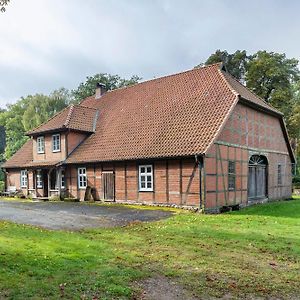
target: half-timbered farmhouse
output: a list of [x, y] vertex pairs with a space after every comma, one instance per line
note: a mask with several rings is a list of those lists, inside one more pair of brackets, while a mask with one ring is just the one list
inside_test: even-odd
[[225, 206], [245, 206], [253, 203], [290, 197], [292, 190], [291, 168], [294, 160], [282, 114], [246, 88], [225, 71], [220, 63], [172, 75], [151, 80], [128, 87], [106, 92], [100, 84], [96, 89], [95, 95], [82, 100], [79, 105], [71, 105], [53, 117], [47, 122], [27, 133], [30, 138], [22, 148], [9, 160], [3, 166], [6, 173], [6, 187], [15, 187], [23, 192], [25, 196], [48, 198], [56, 196], [77, 198], [83, 200], [123, 201], [128, 202], [173, 204], [199, 207], [208, 210], [217, 210]]

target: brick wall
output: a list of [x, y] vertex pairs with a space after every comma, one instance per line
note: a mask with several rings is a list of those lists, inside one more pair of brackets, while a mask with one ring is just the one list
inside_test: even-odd
[[[272, 200], [291, 197], [291, 162], [287, 147], [278, 118], [256, 111], [241, 104], [238, 104], [229, 119], [217, 140], [215, 144], [211, 146], [205, 160], [206, 196], [206, 208], [217, 208], [226, 205], [232, 205], [237, 204], [248, 205], [248, 163], [251, 156], [256, 154], [265, 156], [268, 161], [268, 198]], [[236, 188], [233, 192], [228, 190], [228, 161], [234, 161], [236, 168]], [[281, 164], [283, 172], [282, 176], [283, 180], [281, 185], [278, 185], [277, 170], [279, 164]]]
[[68, 155], [85, 139], [87, 135], [85, 133], [73, 132], [72, 131], [67, 134], [67, 147]]
[[21, 190], [25, 196], [26, 194], [27, 196], [27, 188], [26, 188], [21, 187], [21, 185], [20, 170], [18, 170], [10, 169], [8, 173], [7, 172], [6, 180], [6, 184], [7, 188], [11, 186], [15, 186], [17, 190]]
[[64, 160], [66, 157], [66, 137], [65, 133], [61, 133], [60, 135], [61, 143], [61, 148], [59, 152], [53, 152], [52, 149], [52, 134], [48, 134], [44, 135], [45, 146], [45, 150], [44, 153], [37, 153], [37, 139], [35, 136], [33, 139], [33, 160], [36, 161], [44, 161], [42, 160], [49, 161], [55, 161]]
[[[154, 192], [139, 192], [138, 183], [138, 169], [139, 163], [130, 161], [130, 162], [109, 163], [92, 165], [86, 165], [88, 185], [96, 189], [97, 199], [103, 199], [102, 174], [103, 171], [112, 171], [115, 175], [115, 200], [143, 203], [156, 203], [173, 204], [195, 206], [199, 206], [200, 202], [199, 185], [199, 170], [194, 159], [183, 159], [179, 160], [162, 160], [145, 163], [153, 165]], [[82, 200], [84, 199], [84, 190], [77, 189], [77, 167], [71, 166], [66, 169], [67, 187], [69, 194]]]

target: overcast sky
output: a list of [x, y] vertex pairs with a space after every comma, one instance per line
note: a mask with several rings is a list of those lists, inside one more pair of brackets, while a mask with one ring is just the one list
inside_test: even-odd
[[240, 49], [245, 49], [250, 53], [263, 49], [270, 51], [285, 52], [288, 57], [300, 58], [300, 1], [294, 0], [259, 0], [255, 1], [229, 0], [188, 0], [182, 1], [166, 0], [20, 0], [11, 0], [6, 12], [0, 14], [0, 106], [14, 102], [22, 96], [37, 93], [48, 93], [62, 86], [71, 89], [76, 88], [87, 76], [102, 72], [117, 74], [127, 78], [136, 73], [145, 80], [189, 69], [202, 62], [217, 49], [225, 49], [230, 52]]

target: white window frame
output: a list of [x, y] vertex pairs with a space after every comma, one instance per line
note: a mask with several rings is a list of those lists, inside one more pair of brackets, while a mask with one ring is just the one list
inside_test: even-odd
[[[53, 134], [52, 137], [52, 152], [60, 152], [61, 150], [61, 135], [59, 134]], [[57, 141], [55, 139], [57, 138], [58, 136], [58, 144]]]
[[81, 189], [85, 189], [87, 186], [87, 180], [86, 167], [82, 167], [78, 168], [78, 188]]
[[65, 189], [65, 172], [63, 169], [61, 172], [61, 189]]
[[[139, 165], [139, 191], [142, 191], [153, 192], [154, 181], [153, 178], [153, 165], [147, 164], [149, 165]], [[150, 182], [151, 183], [151, 187], [148, 187], [148, 183]], [[151, 168], [151, 171], [149, 172], [148, 173], [148, 168]], [[142, 171], [143, 167], [145, 171], [143, 173]], [[149, 181], [149, 176], [151, 177]], [[143, 176], [145, 180], [141, 180], [143, 179]], [[145, 183], [144, 185], [143, 187], [143, 183]]]
[[42, 170], [37, 170], [36, 175], [36, 188], [43, 188], [43, 179]]
[[45, 143], [44, 136], [41, 136], [37, 137], [37, 153], [40, 154], [44, 154], [45, 152]]
[[21, 188], [27, 188], [27, 170], [21, 170], [20, 175], [20, 180]]

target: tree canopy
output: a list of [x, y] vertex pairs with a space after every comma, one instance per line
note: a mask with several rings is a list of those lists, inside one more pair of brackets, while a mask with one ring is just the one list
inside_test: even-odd
[[[245, 50], [238, 50], [235, 52], [231, 54], [229, 53], [225, 50], [221, 51], [222, 50], [216, 50], [216, 52], [210, 55], [208, 59], [206, 60], [205, 65], [209, 65], [214, 63], [223, 62], [224, 65], [228, 72], [231, 74], [236, 78], [241, 81], [243, 81], [245, 76], [246, 71], [246, 67], [250, 57], [247, 54]], [[198, 65], [199, 66], [202, 64]]]
[[6, 7], [10, 1], [11, 0], [0, 0], [0, 10], [1, 12], [5, 12], [6, 11]]
[[78, 88], [72, 91], [72, 94], [76, 103], [87, 97], [95, 94], [95, 88], [97, 83], [101, 83], [105, 85], [107, 91], [108, 90], [112, 90], [123, 87], [138, 83], [141, 79], [141, 78], [136, 75], [133, 75], [130, 79], [126, 79], [122, 78], [118, 75], [113, 75], [105, 73], [101, 73], [97, 74], [93, 75], [95, 76], [90, 76], [86, 77], [86, 81], [79, 84]]

